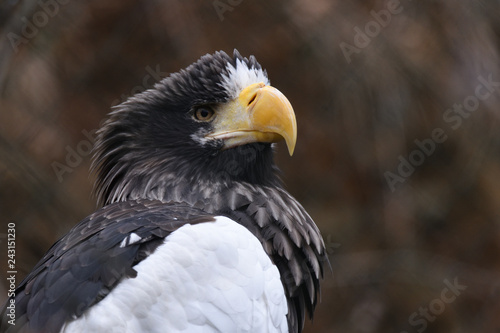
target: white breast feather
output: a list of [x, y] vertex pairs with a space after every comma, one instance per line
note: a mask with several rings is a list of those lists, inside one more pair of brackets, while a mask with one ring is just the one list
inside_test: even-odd
[[278, 270], [264, 251], [259, 241], [247, 229], [226, 217], [215, 217], [217, 221], [183, 226], [166, 238], [164, 244], [160, 245], [154, 253], [133, 268], [138, 272], [137, 277], [123, 280], [101, 301], [87, 310], [81, 317], [64, 326], [62, 332], [72, 333], [95, 332], [111, 333], [118, 332], [187, 332], [260, 332], [287, 332], [287, 305]]

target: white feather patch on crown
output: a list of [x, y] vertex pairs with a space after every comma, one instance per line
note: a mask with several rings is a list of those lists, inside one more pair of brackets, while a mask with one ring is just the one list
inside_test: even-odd
[[249, 68], [246, 63], [237, 58], [236, 62], [236, 66], [234, 66], [228, 62], [227, 67], [228, 73], [229, 75], [222, 74], [223, 81], [219, 84], [226, 90], [231, 99], [237, 98], [240, 93], [243, 89], [252, 84], [262, 82], [268, 86], [270, 82], [265, 72], [261, 69], [253, 68]]

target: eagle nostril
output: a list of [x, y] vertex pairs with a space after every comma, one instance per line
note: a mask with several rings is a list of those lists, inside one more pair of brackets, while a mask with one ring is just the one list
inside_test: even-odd
[[248, 107], [249, 106], [254, 102], [257, 96], [256, 92], [249, 101], [248, 103]]

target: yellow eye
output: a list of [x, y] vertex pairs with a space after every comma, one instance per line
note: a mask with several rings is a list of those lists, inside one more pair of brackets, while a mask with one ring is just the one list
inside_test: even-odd
[[207, 107], [201, 107], [197, 109], [196, 109], [194, 113], [194, 118], [199, 121], [203, 121], [205, 122], [209, 121], [214, 117], [215, 113], [213, 110]]

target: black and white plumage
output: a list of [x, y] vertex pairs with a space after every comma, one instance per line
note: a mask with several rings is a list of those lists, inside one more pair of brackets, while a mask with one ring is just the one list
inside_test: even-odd
[[5, 305], [2, 311], [1, 331], [14, 332], [301, 332], [306, 312], [312, 316], [319, 294], [319, 282], [327, 259], [324, 244], [317, 227], [302, 206], [283, 188], [273, 161], [273, 143], [284, 139], [291, 154], [295, 146], [296, 134], [295, 116], [287, 99], [277, 90], [271, 87], [266, 73], [253, 56], [247, 59], [235, 51], [232, 57], [223, 52], [204, 56], [195, 63], [159, 82], [155, 87], [131, 98], [113, 111], [101, 130], [95, 147], [94, 167], [97, 172], [96, 193], [102, 208], [82, 221], [52, 247], [16, 290], [16, 326], [7, 325]]

